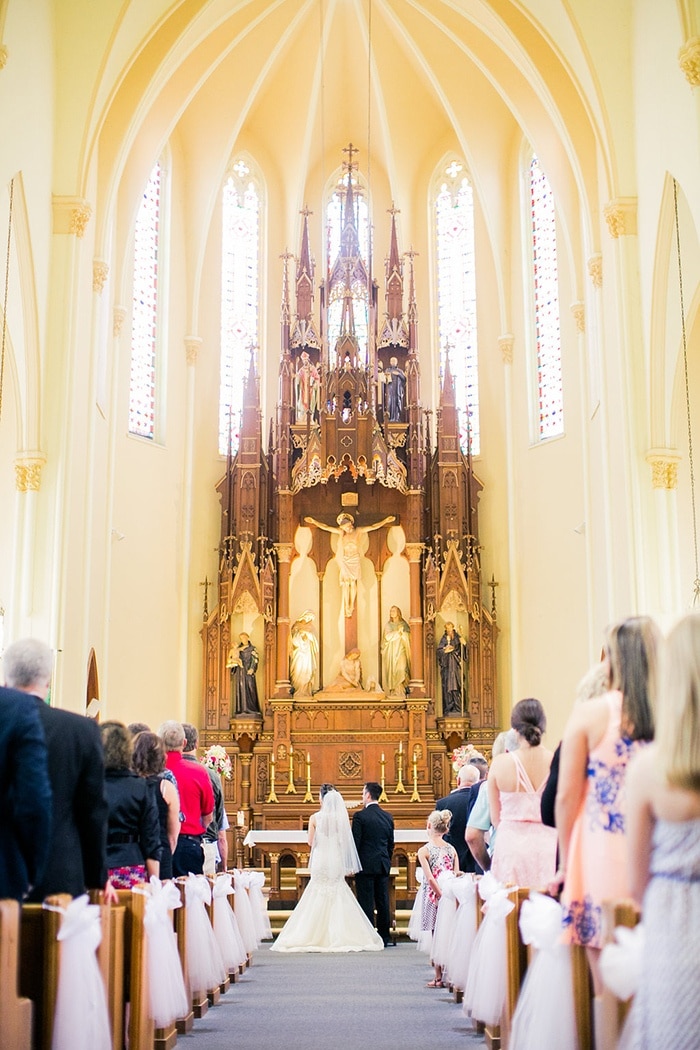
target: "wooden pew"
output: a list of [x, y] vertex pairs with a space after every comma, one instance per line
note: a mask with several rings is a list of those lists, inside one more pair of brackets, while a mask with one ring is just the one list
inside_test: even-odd
[[[34, 1024], [32, 1045], [35, 1050], [50, 1050], [51, 1046], [58, 983], [60, 948], [57, 937], [62, 917], [59, 912], [46, 910], [42, 904], [24, 904], [21, 909], [20, 930], [20, 995], [32, 1000], [34, 1008]], [[66, 908], [72, 898], [67, 894], [48, 897], [45, 902], [53, 907]]]
[[[633, 901], [628, 899], [618, 899], [603, 901], [603, 925], [606, 943], [615, 942], [614, 932], [616, 927], [623, 926], [631, 929], [637, 926], [640, 919], [639, 910]], [[632, 1000], [624, 1001], [617, 999], [613, 993], [606, 988], [603, 994], [603, 1013], [607, 1021], [607, 1026], [617, 1041], [621, 1034]]]
[[20, 923], [20, 904], [13, 900], [1, 900], [0, 905], [0, 1031], [3, 1045], [19, 1050], [30, 1050], [32, 1043], [32, 1003], [30, 999], [18, 996], [19, 945]]
[[593, 996], [591, 975], [585, 947], [578, 945], [572, 945], [571, 956], [575, 1014], [578, 1037], [579, 1050], [593, 1050], [592, 1000]]
[[[519, 924], [522, 903], [529, 898], [530, 890], [516, 887], [509, 892], [509, 897], [515, 905], [514, 909], [506, 918], [506, 944], [507, 958], [506, 1001], [500, 1027], [500, 1039], [499, 1046], [505, 1050], [509, 1042], [513, 1017], [528, 964], [528, 949], [521, 939]], [[487, 1046], [488, 1042], [488, 1026], [487, 1028]]]
[[174, 881], [178, 887], [183, 905], [175, 911], [174, 920], [178, 946], [188, 997], [191, 1004], [191, 1009], [185, 1017], [178, 1019], [176, 1023], [177, 1031], [182, 1034], [191, 1031], [195, 1018], [199, 1019], [205, 1015], [209, 1008], [209, 1000], [205, 991], [191, 989], [188, 975], [187, 954], [187, 926], [185, 884], [187, 879], [179, 878]]
[[[232, 971], [228, 970], [225, 979], [220, 983], [219, 988], [220, 994], [224, 994], [229, 990], [231, 983], [235, 981], [238, 975], [238, 970], [236, 967], [235, 975], [232, 976]], [[214, 922], [214, 906], [213, 889], [216, 879], [216, 875], [208, 877], [212, 894], [212, 898], [207, 908], [211, 923], [213, 928]], [[213, 999], [209, 998], [210, 1003], [214, 1004]]]

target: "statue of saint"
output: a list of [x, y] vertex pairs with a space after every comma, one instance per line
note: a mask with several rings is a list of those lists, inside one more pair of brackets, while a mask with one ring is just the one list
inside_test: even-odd
[[395, 356], [390, 358], [389, 366], [384, 373], [384, 380], [386, 387], [386, 411], [390, 422], [405, 422], [404, 415], [406, 387], [406, 376], [404, 371], [399, 367], [398, 360]]
[[453, 623], [447, 620], [444, 633], [437, 647], [437, 658], [441, 676], [443, 715], [463, 713], [462, 695], [463, 691], [462, 670], [462, 660], [463, 642]]
[[234, 680], [234, 715], [261, 715], [257, 690], [256, 673], [259, 662], [258, 652], [255, 646], [251, 643], [249, 635], [244, 632], [239, 635], [239, 643], [237, 648], [230, 648], [226, 665], [230, 670]]
[[360, 651], [357, 647], [347, 653], [345, 657], [341, 660], [339, 675], [325, 688], [329, 691], [362, 690], [362, 672], [360, 658]]
[[290, 635], [290, 678], [295, 697], [310, 697], [317, 668], [319, 651], [318, 642], [310, 626], [315, 619], [313, 612], [307, 610], [292, 625]]
[[361, 559], [359, 543], [360, 536], [395, 522], [395, 516], [389, 516], [372, 525], [355, 527], [353, 518], [350, 514], [343, 512], [337, 516], [337, 527], [327, 525], [311, 517], [305, 517], [304, 522], [337, 536], [337, 544], [335, 556], [339, 569], [341, 589], [343, 594], [343, 604], [345, 617], [352, 616], [355, 604], [358, 582], [360, 578], [360, 565]]
[[410, 663], [411, 659], [410, 642], [410, 629], [408, 624], [402, 617], [401, 610], [396, 606], [391, 606], [389, 620], [384, 629], [381, 649], [383, 660], [383, 685], [387, 696], [405, 698], [410, 680]]
[[317, 420], [319, 405], [320, 381], [320, 375], [316, 366], [311, 360], [307, 351], [302, 351], [297, 361], [297, 368], [294, 380], [295, 384], [296, 418], [297, 423], [313, 422]]

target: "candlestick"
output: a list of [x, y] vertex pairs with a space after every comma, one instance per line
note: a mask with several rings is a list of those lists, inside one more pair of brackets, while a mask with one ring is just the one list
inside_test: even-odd
[[394, 793], [397, 794], [405, 793], [405, 788], [403, 782], [403, 758], [402, 743], [400, 740], [398, 754], [398, 770], [397, 781]]
[[385, 791], [385, 756], [383, 752], [381, 755], [381, 793], [378, 801], [383, 802], [388, 802], [388, 798]]
[[285, 793], [296, 793], [296, 788], [294, 782], [294, 756], [293, 747], [290, 745], [289, 754], [289, 781]]
[[306, 802], [313, 802], [314, 800], [311, 790], [311, 766], [310, 753], [307, 752], [306, 761], [306, 792], [303, 801]]
[[414, 750], [413, 757], [413, 790], [410, 801], [413, 802], [420, 802], [421, 800], [418, 790], [417, 754]]
[[271, 761], [271, 768], [270, 791], [266, 801], [269, 803], [278, 803], [278, 798], [275, 791], [275, 761], [273, 757]]

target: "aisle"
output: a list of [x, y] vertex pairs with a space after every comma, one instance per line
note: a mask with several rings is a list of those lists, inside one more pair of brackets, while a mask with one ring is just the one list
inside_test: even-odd
[[328, 1050], [329, 1045], [344, 1050], [398, 1050], [402, 1047], [472, 1050], [486, 1046], [447, 990], [435, 990], [424, 987], [433, 974], [425, 956], [418, 953], [413, 943], [401, 943], [382, 952], [339, 955], [271, 953], [267, 944], [255, 953], [254, 962], [239, 982], [195, 1026], [190, 1036], [178, 1038], [178, 1046], [192, 1050], [263, 1050], [275, 1045], [288, 1050]]

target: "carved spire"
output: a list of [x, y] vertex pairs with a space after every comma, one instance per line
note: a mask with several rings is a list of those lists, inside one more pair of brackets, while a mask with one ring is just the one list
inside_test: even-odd
[[400, 320], [403, 313], [403, 276], [401, 259], [399, 254], [396, 221], [396, 216], [400, 212], [393, 205], [389, 211], [392, 217], [391, 222], [390, 250], [386, 263], [386, 313], [389, 320]]
[[296, 288], [297, 318], [310, 321], [313, 308], [314, 280], [314, 266], [310, 251], [309, 241], [308, 218], [312, 214], [306, 205], [301, 213], [303, 217], [301, 249], [296, 271]]

